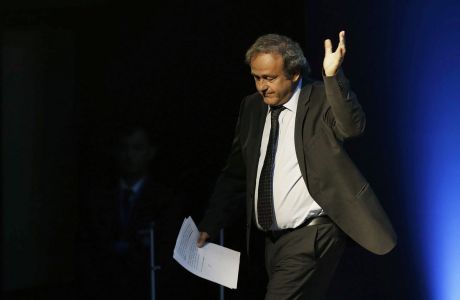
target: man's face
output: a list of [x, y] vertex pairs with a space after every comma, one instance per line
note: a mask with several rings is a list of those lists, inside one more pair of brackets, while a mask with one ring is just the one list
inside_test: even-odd
[[251, 69], [251, 73], [254, 78], [257, 90], [263, 97], [265, 103], [272, 106], [282, 105], [288, 101], [292, 95], [298, 82], [300, 74], [296, 74], [290, 78], [287, 77], [284, 71], [284, 64], [282, 56], [276, 53], [257, 53], [252, 59], [250, 65]]
[[147, 171], [150, 163], [153, 158], [154, 154], [154, 150], [149, 141], [149, 139], [146, 134], [142, 130], [138, 130], [129, 135], [122, 136], [120, 140], [120, 146], [118, 154], [118, 157], [121, 170], [124, 175], [134, 176], [141, 175]]

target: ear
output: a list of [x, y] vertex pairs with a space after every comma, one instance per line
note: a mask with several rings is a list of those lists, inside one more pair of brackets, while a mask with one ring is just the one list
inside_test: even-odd
[[295, 73], [292, 77], [292, 79], [296, 84], [300, 78], [300, 72]]

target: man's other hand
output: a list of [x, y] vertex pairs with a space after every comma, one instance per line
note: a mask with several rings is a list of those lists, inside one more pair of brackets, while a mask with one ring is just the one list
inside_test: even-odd
[[334, 76], [341, 65], [345, 56], [346, 50], [345, 35], [345, 31], [341, 31], [339, 34], [339, 43], [337, 49], [333, 53], [332, 44], [330, 39], [325, 40], [324, 44], [325, 50], [325, 54], [323, 64], [323, 68], [326, 76]]
[[204, 246], [206, 242], [210, 237], [208, 233], [206, 232], [200, 232], [200, 235], [197, 241], [197, 247], [201, 248], [202, 247]]

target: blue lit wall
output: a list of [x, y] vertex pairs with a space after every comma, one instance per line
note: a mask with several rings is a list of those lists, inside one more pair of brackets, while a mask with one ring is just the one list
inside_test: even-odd
[[416, 262], [423, 275], [423, 282], [428, 292], [427, 299], [440, 300], [460, 300], [460, 1], [431, 1], [410, 1], [400, 5], [401, 14], [396, 26], [401, 26], [400, 36], [395, 38], [395, 45], [398, 49], [392, 49], [395, 59], [394, 66], [398, 81], [395, 91], [400, 95], [396, 99], [398, 126], [402, 130], [399, 136], [400, 154], [405, 176], [402, 178], [407, 202], [406, 213]]

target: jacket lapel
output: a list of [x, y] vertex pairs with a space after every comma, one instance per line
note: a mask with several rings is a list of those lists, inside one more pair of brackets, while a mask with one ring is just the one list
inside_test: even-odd
[[266, 117], [268, 109], [268, 105], [265, 104], [261, 98], [254, 113], [254, 120], [253, 127], [251, 126], [250, 142], [248, 145], [248, 152], [247, 152], [250, 157], [248, 157], [248, 171], [247, 178], [251, 180], [248, 185], [248, 191], [251, 196], [254, 195], [258, 164], [259, 159], [260, 155], [260, 149], [262, 136]]
[[296, 154], [301, 172], [304, 179], [306, 183], [307, 179], [306, 175], [305, 160], [303, 142], [303, 128], [304, 124], [309, 108], [310, 96], [312, 88], [311, 82], [306, 82], [301, 91], [299, 98], [297, 110], [296, 114], [295, 127], [294, 137], [295, 141], [295, 146]]

